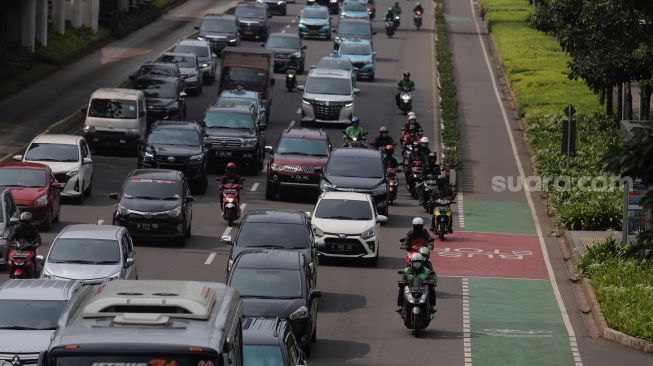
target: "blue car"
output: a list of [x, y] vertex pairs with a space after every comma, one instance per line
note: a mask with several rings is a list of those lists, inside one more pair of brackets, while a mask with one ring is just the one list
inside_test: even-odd
[[338, 51], [339, 55], [349, 58], [354, 66], [357, 70], [357, 77], [360, 79], [364, 78], [373, 81], [375, 77], [375, 58], [376, 52], [374, 52], [371, 42], [369, 40], [353, 39], [344, 39], [341, 44]]
[[358, 1], [346, 0], [343, 4], [340, 11], [340, 18], [354, 18], [369, 19], [368, 11], [366, 3], [363, 3]]
[[331, 40], [332, 26], [328, 8], [324, 6], [316, 5], [312, 5], [310, 6], [306, 6], [301, 12], [299, 18], [298, 33], [301, 38], [322, 38], [327, 40]]

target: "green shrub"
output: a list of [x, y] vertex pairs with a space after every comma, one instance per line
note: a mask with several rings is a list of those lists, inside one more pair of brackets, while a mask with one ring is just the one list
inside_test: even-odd
[[162, 1], [157, 1], [157, 2], [149, 4], [140, 10], [127, 13], [121, 13], [118, 15], [111, 18], [110, 29], [112, 37], [122, 38], [138, 29], [139, 29], [157, 19], [161, 14], [162, 7], [157, 3], [162, 3]]
[[12, 44], [0, 43], [0, 80], [4, 81], [16, 75], [37, 65], [37, 61], [33, 53], [21, 46]]
[[154, 0], [152, 1], [153, 5], [154, 5], [159, 8], [162, 9], [171, 4], [179, 0]]
[[36, 51], [36, 57], [42, 62], [57, 65], [62, 65], [69, 62], [84, 53], [94, 48], [101, 42], [107, 39], [109, 34], [106, 29], [100, 28], [97, 33], [86, 27], [74, 28], [68, 24], [64, 36], [54, 31], [49, 32], [48, 47], [37, 46]]

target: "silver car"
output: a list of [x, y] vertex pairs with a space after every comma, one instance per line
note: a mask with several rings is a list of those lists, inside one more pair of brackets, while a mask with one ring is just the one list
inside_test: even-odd
[[313, 69], [309, 72], [305, 85], [299, 85], [298, 90], [304, 91], [303, 95], [301, 109], [301, 121], [302, 125], [313, 122], [322, 123], [334, 123], [345, 124], [349, 123], [354, 112], [354, 95], [359, 93], [358, 89], [353, 87], [350, 72], [342, 70], [335, 70]]
[[41, 278], [50, 279], [68, 279], [85, 281], [110, 279], [138, 279], [137, 267], [135, 262], [136, 256], [131, 238], [125, 228], [120, 226], [80, 224], [67, 226], [58, 235], [51, 246], [46, 259], [41, 256], [37, 256], [37, 260], [43, 263]]
[[193, 39], [185, 39], [178, 42], [175, 47], [173, 53], [192, 53], [197, 56], [203, 76], [204, 83], [210, 84], [215, 80], [217, 63], [216, 61], [217, 55], [213, 53], [209, 42], [205, 40]]

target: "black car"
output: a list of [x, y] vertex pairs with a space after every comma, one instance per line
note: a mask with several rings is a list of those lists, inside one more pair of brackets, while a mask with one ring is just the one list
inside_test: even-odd
[[286, 15], [287, 13], [287, 4], [286, 0], [258, 0], [259, 2], [267, 5], [270, 13], [274, 13], [280, 15]]
[[154, 122], [163, 119], [171, 119], [184, 120], [186, 115], [186, 105], [185, 101], [186, 93], [184, 89], [184, 85], [181, 79], [172, 77], [148, 77], [139, 77], [135, 83], [135, 89], [143, 91], [146, 102], [148, 127]]
[[240, 46], [240, 35], [238, 31], [236, 19], [235, 15], [210, 13], [204, 15], [200, 24], [200, 25], [195, 28], [198, 29], [198, 39], [202, 39], [207, 41], [210, 43], [212, 51], [219, 55], [226, 46]]
[[302, 45], [302, 41], [298, 34], [282, 33], [272, 33], [265, 44], [265, 48], [274, 51], [274, 72], [285, 72], [289, 65], [291, 54], [296, 58], [296, 65], [295, 65], [297, 72], [301, 74], [305, 71], [305, 54], [304, 50], [308, 47]]
[[193, 95], [198, 95], [202, 93], [202, 87], [204, 82], [203, 75], [198, 58], [194, 53], [178, 53], [166, 52], [159, 57], [158, 62], [165, 63], [176, 64], [180, 70], [184, 84], [185, 89], [193, 93]]
[[178, 64], [155, 62], [147, 62], [140, 66], [138, 70], [135, 74], [130, 76], [130, 80], [136, 80], [142, 77], [172, 77], [184, 80], [183, 79]]
[[345, 191], [365, 193], [372, 195], [378, 213], [387, 216], [389, 208], [388, 195], [388, 184], [383, 167], [382, 159], [380, 153], [375, 150], [356, 148], [341, 148], [332, 151], [323, 173], [320, 185], [321, 191]]
[[235, 241], [229, 235], [222, 238], [223, 243], [232, 246], [227, 267], [227, 272], [231, 269], [234, 260], [242, 251], [253, 248], [263, 248], [293, 250], [301, 252], [309, 261], [309, 267], [311, 271], [313, 280], [317, 282], [318, 254], [317, 245], [321, 246], [324, 242], [318, 243], [313, 234], [309, 217], [305, 212], [300, 211], [273, 209], [261, 209], [257, 210], [250, 210], [242, 220]]
[[138, 168], [149, 168], [172, 169], [182, 171], [193, 190], [200, 194], [205, 192], [208, 181], [207, 176], [208, 158], [204, 144], [204, 135], [203, 128], [195, 122], [175, 121], [159, 121], [152, 126], [143, 142], [139, 147], [137, 164]]
[[108, 194], [110, 198], [118, 201], [113, 214], [113, 225], [125, 226], [132, 238], [158, 238], [163, 239], [176, 238], [179, 245], [184, 245], [187, 238], [191, 237], [192, 205], [194, 199], [191, 195], [186, 181], [182, 172], [174, 170], [162, 169], [134, 169], [126, 178], [119, 193]]
[[251, 174], [256, 175], [263, 166], [265, 140], [263, 132], [265, 125], [258, 123], [258, 116], [253, 106], [248, 107], [224, 108], [211, 106], [207, 110], [202, 122], [207, 136], [206, 143], [209, 148], [210, 157], [213, 162], [233, 161], [244, 165], [249, 168]]
[[244, 304], [243, 315], [247, 317], [280, 317], [289, 321], [298, 340], [305, 353], [310, 357], [310, 346], [316, 339], [318, 300], [322, 294], [314, 288], [308, 263], [304, 255], [296, 251], [265, 249], [261, 250], [250, 250], [242, 252], [235, 260], [233, 268], [228, 279], [228, 285], [237, 289]]
[[279, 318], [273, 318], [258, 317], [254, 318], [244, 318], [242, 322], [243, 340], [243, 365], [262, 365], [264, 361], [267, 361], [266, 365], [291, 366], [306, 365], [306, 358], [304, 353], [299, 346], [290, 325], [286, 320]]
[[269, 30], [269, 17], [267, 5], [253, 2], [240, 2], [235, 9], [235, 15], [237, 18], [238, 29], [242, 39], [266, 40], [268, 38]]
[[13, 237], [13, 233], [18, 222], [18, 218], [20, 213], [10, 189], [0, 187], [0, 268], [5, 268], [7, 264], [8, 246], [8, 238]]

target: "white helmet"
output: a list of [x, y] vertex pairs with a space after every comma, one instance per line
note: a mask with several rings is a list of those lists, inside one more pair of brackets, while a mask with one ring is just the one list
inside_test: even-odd
[[420, 143], [424, 143], [428, 144], [429, 142], [429, 141], [428, 137], [423, 137], [420, 139]]
[[413, 113], [412, 111], [408, 113], [408, 120], [411, 120], [416, 119], [416, 115], [414, 111]]
[[411, 264], [413, 262], [420, 261], [424, 261], [424, 257], [419, 253], [414, 253], [410, 255], [410, 260]]
[[417, 225], [424, 225], [424, 222], [422, 218], [420, 217], [415, 217], [412, 222], [413, 227], [414, 226]]

